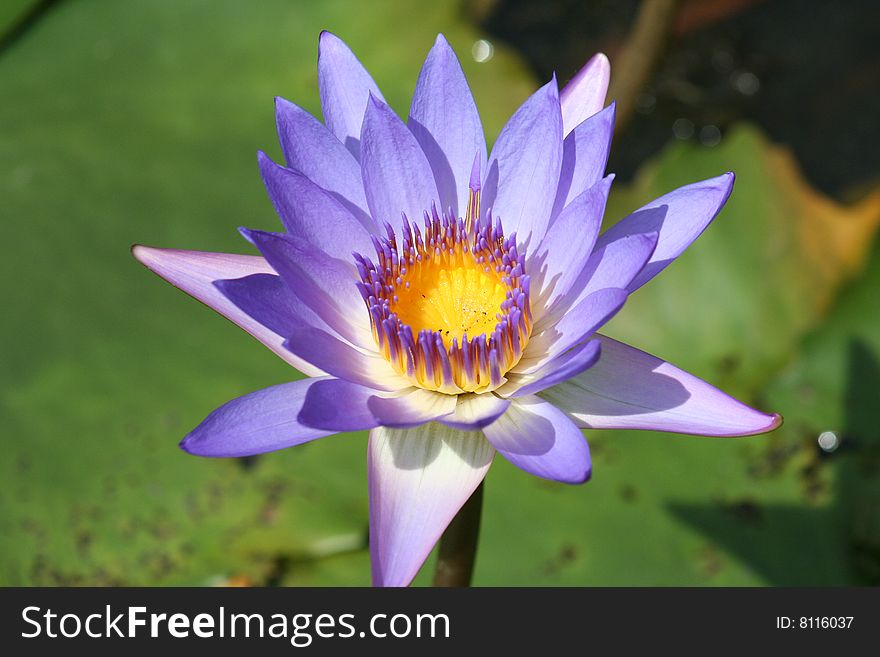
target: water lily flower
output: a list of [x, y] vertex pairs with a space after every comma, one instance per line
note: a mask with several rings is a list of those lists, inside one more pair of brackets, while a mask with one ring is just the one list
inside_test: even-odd
[[629, 296], [670, 264], [711, 222], [729, 197], [735, 176], [730, 173], [682, 187], [646, 205], [599, 234], [612, 176], [604, 176], [614, 121], [614, 104], [604, 107], [610, 69], [605, 55], [594, 56], [560, 92], [555, 78], [537, 90], [510, 118], [489, 153], [476, 105], [456, 55], [441, 34], [422, 66], [406, 123], [396, 115], [365, 68], [339, 38], [324, 31], [319, 40], [318, 77], [323, 123], [290, 101], [276, 99], [277, 128], [286, 167], [258, 154], [259, 171], [285, 231], [241, 230], [262, 256], [134, 247], [134, 257], [169, 282], [233, 321], [307, 377], [254, 392], [220, 406], [182, 440], [181, 448], [197, 456], [236, 457], [282, 449], [341, 432], [369, 430], [368, 459], [372, 574], [375, 585], [408, 585], [446, 527], [483, 480], [497, 452], [527, 473], [559, 482], [582, 484], [592, 475], [590, 453], [582, 429], [642, 429], [717, 436], [749, 435], [775, 429], [780, 417], [759, 412], [667, 362], [596, 332], [619, 310]]

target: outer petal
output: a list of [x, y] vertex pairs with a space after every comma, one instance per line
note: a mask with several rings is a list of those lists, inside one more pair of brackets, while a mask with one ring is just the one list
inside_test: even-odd
[[537, 307], [542, 307], [552, 298], [565, 294], [578, 279], [589, 258], [598, 235], [613, 176], [612, 174], [586, 191], [565, 208], [547, 232], [530, 263], [533, 286], [539, 291]]
[[301, 380], [282, 384], [251, 393], [231, 401], [216, 409], [197, 427], [186, 436], [181, 443], [181, 448], [192, 454], [203, 456], [222, 457], [234, 457], [252, 455], [293, 446], [328, 435], [334, 432], [318, 430], [304, 425], [297, 418], [311, 387], [329, 379], [319, 378]]
[[735, 436], [756, 434], [772, 430], [782, 424], [779, 415], [768, 415], [752, 409], [701, 380], [656, 357], [601, 335], [602, 355], [597, 364], [579, 376], [543, 392], [540, 396], [566, 411], [583, 427], [606, 429], [642, 429], [715, 436]]
[[428, 55], [421, 70], [413, 97], [408, 124], [426, 155], [433, 171], [442, 210], [452, 207], [457, 216], [462, 215], [467, 205], [469, 177], [475, 156], [479, 152], [482, 169], [486, 161], [486, 144], [480, 117], [470, 89], [457, 57], [443, 35], [438, 35], [435, 43]]
[[626, 291], [618, 288], [606, 288], [592, 293], [564, 315], [558, 323], [545, 329], [540, 333], [531, 337], [521, 360], [511, 371], [520, 374], [532, 374], [553, 359], [567, 351], [579, 343], [588, 339], [622, 307], [627, 297]]
[[319, 36], [318, 79], [322, 109], [325, 123], [330, 130], [349, 150], [355, 157], [359, 156], [362, 121], [370, 95], [384, 101], [380, 91], [370, 75], [344, 42], [332, 33], [325, 31]]
[[530, 97], [514, 114], [502, 130], [490, 155], [487, 174], [482, 193], [482, 206], [502, 221], [505, 234], [517, 233], [521, 244], [527, 242], [532, 248], [540, 243], [548, 226], [559, 180], [562, 158], [562, 123], [555, 77]]
[[564, 130], [566, 136], [586, 119], [598, 112], [604, 107], [607, 91], [610, 79], [610, 64], [607, 57], [603, 53], [598, 53], [592, 57], [568, 83], [560, 93]]
[[243, 229], [243, 234], [253, 242], [286, 283], [308, 307], [340, 335], [354, 344], [367, 348], [375, 348], [364, 302], [356, 287], [357, 273], [352, 263], [333, 258], [308, 242], [295, 236]]
[[539, 477], [572, 484], [584, 483], [591, 475], [591, 462], [588, 445], [580, 430], [563, 412], [552, 405], [536, 397], [523, 397], [514, 401], [506, 413], [496, 421], [483, 429], [486, 436], [495, 449], [516, 466]]
[[484, 478], [495, 452], [479, 432], [460, 432], [435, 422], [412, 429], [396, 429], [378, 428], [371, 432], [368, 453], [370, 501], [370, 549], [374, 584], [381, 586], [405, 586], [410, 583], [447, 525]]
[[287, 232], [305, 239], [333, 257], [348, 260], [353, 252], [370, 254], [373, 249], [370, 228], [376, 228], [373, 220], [362, 213], [365, 223], [335, 197], [302, 174], [274, 163], [261, 151], [258, 155], [260, 171], [270, 199]]
[[469, 393], [457, 395], [457, 404], [452, 414], [439, 419], [442, 423], [455, 429], [467, 431], [483, 428], [498, 419], [509, 407], [510, 402], [491, 393], [477, 394]]
[[624, 236], [640, 233], [658, 232], [659, 236], [657, 246], [649, 262], [628, 287], [631, 292], [636, 290], [662, 270], [677, 257], [701, 234], [727, 201], [733, 186], [734, 174], [729, 172], [721, 176], [682, 187], [657, 199], [618, 222], [599, 237], [597, 247], [602, 247]]
[[295, 368], [310, 376], [320, 376], [323, 372], [291, 353], [283, 347], [284, 335], [278, 333], [279, 325], [268, 325], [265, 317], [252, 317], [246, 309], [228, 298], [215, 284], [226, 279], [237, 279], [258, 274], [275, 274], [273, 270], [262, 257], [254, 256], [154, 248], [136, 244], [132, 250], [134, 257], [151, 270], [172, 284], [216, 311], [242, 328]]
[[551, 360], [532, 374], [519, 376], [514, 374], [509, 374], [509, 381], [496, 391], [500, 395], [513, 398], [535, 394], [578, 375], [594, 365], [599, 359], [601, 348], [600, 340], [590, 340]]
[[374, 352], [370, 353], [352, 346], [317, 328], [304, 327], [291, 330], [285, 345], [290, 351], [335, 377], [377, 390], [395, 391], [408, 388], [411, 384], [392, 369], [388, 361]]
[[382, 426], [393, 428], [405, 428], [417, 426], [453, 413], [456, 407], [456, 396], [413, 387], [395, 396], [372, 397], [367, 403], [370, 410]]
[[564, 208], [584, 191], [596, 184], [603, 177], [609, 154], [615, 117], [615, 105], [613, 102], [609, 107], [599, 112], [582, 123], [565, 137], [563, 144], [563, 160], [553, 213], [553, 217], [557, 216]]
[[340, 140], [325, 126], [305, 110], [282, 98], [275, 98], [277, 132], [287, 166], [301, 173], [332, 194], [362, 220], [372, 221], [369, 215], [358, 161]]
[[439, 198], [430, 164], [416, 139], [406, 126], [385, 103], [371, 97], [364, 120], [362, 132], [361, 157], [362, 172], [367, 199], [372, 214], [377, 223], [389, 222], [397, 226], [402, 212], [412, 221], [420, 221], [425, 211], [429, 211]]
[[536, 334], [559, 322], [569, 309], [576, 306], [596, 291], [610, 287], [625, 289], [629, 286], [634, 277], [641, 272], [653, 253], [657, 243], [657, 233], [645, 235], [641, 234], [629, 235], [594, 250], [586, 264], [570, 287], [568, 293], [551, 300], [543, 302], [543, 307], [535, 322], [533, 333]]

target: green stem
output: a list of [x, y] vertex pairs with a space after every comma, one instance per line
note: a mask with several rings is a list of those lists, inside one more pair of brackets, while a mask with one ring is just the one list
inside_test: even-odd
[[470, 585], [476, 554], [482, 508], [483, 492], [482, 482], [463, 506], [442, 535], [439, 545], [439, 552], [434, 579], [434, 587], [465, 587]]

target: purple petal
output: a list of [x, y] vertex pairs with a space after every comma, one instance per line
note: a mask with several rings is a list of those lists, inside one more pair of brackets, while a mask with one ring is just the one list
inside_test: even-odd
[[301, 238], [295, 236], [243, 229], [243, 234], [254, 243], [266, 259], [285, 282], [307, 306], [341, 336], [358, 346], [376, 349], [365, 304], [356, 286], [357, 272], [352, 263], [333, 258]]
[[469, 393], [457, 395], [457, 402], [454, 412], [450, 415], [442, 418], [438, 421], [450, 427], [464, 431], [470, 431], [482, 428], [493, 422], [505, 412], [511, 403], [507, 399], [502, 399], [491, 393], [475, 394]]
[[493, 216], [501, 219], [506, 235], [516, 232], [521, 243], [528, 242], [532, 248], [540, 242], [548, 226], [559, 180], [562, 158], [562, 124], [555, 78], [530, 97], [516, 112], [501, 131], [490, 156], [482, 200], [484, 209], [491, 210]]
[[369, 353], [356, 348], [319, 329], [308, 327], [292, 329], [285, 346], [291, 352], [322, 370], [335, 377], [377, 390], [395, 391], [407, 388], [411, 385], [393, 370], [389, 362], [375, 352]]
[[535, 394], [578, 375], [594, 365], [599, 359], [601, 348], [600, 340], [591, 340], [581, 343], [570, 350], [551, 360], [532, 374], [524, 375], [508, 374], [509, 381], [496, 392], [500, 395], [513, 398]]
[[593, 186], [603, 177], [609, 154], [615, 117], [615, 103], [586, 120], [565, 137], [563, 144], [563, 156], [559, 182], [552, 216], [556, 217], [563, 209], [584, 191]]
[[584, 483], [591, 475], [591, 462], [589, 448], [580, 429], [560, 410], [537, 397], [524, 397], [514, 401], [506, 413], [496, 421], [483, 429], [485, 435], [494, 448], [512, 463], [527, 472], [543, 478], [570, 484]]
[[569, 82], [560, 93], [564, 131], [566, 136], [585, 120], [600, 111], [604, 106], [610, 78], [610, 64], [605, 54], [599, 53], [591, 58]]
[[417, 426], [453, 413], [456, 407], [456, 396], [413, 387], [398, 395], [385, 397], [375, 396], [368, 401], [368, 406], [380, 425], [391, 428], [405, 428]]
[[582, 194], [565, 208], [550, 228], [529, 263], [533, 289], [538, 290], [539, 307], [544, 306], [551, 299], [565, 294], [578, 279], [589, 258], [599, 232], [613, 175], [610, 175]]
[[782, 424], [779, 415], [768, 415], [752, 409], [703, 381], [654, 356], [604, 336], [599, 336], [602, 342], [602, 355], [597, 364], [579, 376], [542, 392], [541, 397], [567, 411], [582, 427], [604, 429], [641, 429], [716, 436], [736, 436], [757, 434], [772, 430]]
[[579, 343], [589, 338], [622, 307], [627, 297], [627, 291], [617, 288], [606, 288], [592, 293], [566, 313], [557, 323], [545, 329], [540, 333], [531, 337], [520, 361], [511, 371], [520, 374], [531, 374], [559, 355], [564, 353]]
[[683, 252], [703, 231], [719, 212], [731, 194], [735, 174], [729, 172], [718, 177], [682, 187], [653, 201], [620, 221], [602, 234], [597, 243], [598, 248], [607, 245], [624, 236], [640, 233], [658, 232], [659, 236], [657, 246], [649, 262], [628, 287], [631, 293], [652, 278]]
[[287, 336], [293, 329], [309, 326], [318, 328], [333, 333], [332, 329], [307, 307], [276, 274], [253, 274], [242, 278], [217, 280], [213, 284], [224, 296], [243, 312], [257, 321], [278, 336]]
[[339, 432], [358, 431], [372, 429], [380, 424], [368, 408], [367, 404], [370, 398], [376, 394], [376, 390], [339, 379], [326, 379], [315, 383], [309, 389], [299, 412], [298, 419], [302, 424], [320, 430]]
[[371, 222], [364, 192], [359, 162], [345, 146], [330, 130], [302, 108], [281, 98], [275, 98], [277, 130], [282, 151], [288, 167], [301, 173], [333, 195], [363, 221]]
[[363, 215], [370, 224], [365, 224], [333, 196], [304, 175], [276, 164], [260, 151], [258, 158], [260, 170], [270, 199], [287, 232], [307, 240], [334, 258], [349, 260], [353, 252], [370, 254], [373, 249], [369, 227], [376, 228], [372, 219]]
[[311, 387], [329, 379], [311, 378], [282, 384], [254, 392], [230, 401], [212, 412], [208, 417], [184, 438], [180, 446], [189, 453], [201, 456], [222, 457], [236, 457], [253, 455], [297, 445], [334, 433], [305, 426], [297, 418]]
[[429, 211], [438, 200], [437, 190], [430, 165], [414, 135], [387, 105], [372, 97], [367, 108], [363, 126], [361, 164], [367, 199], [372, 214], [377, 223], [388, 222], [397, 227], [402, 211], [411, 220], [419, 222], [425, 211]]
[[406, 586], [411, 582], [445, 528], [484, 478], [494, 455], [491, 445], [477, 432], [460, 432], [435, 422], [412, 429], [375, 428], [370, 435], [368, 458], [370, 501], [370, 543], [373, 583], [378, 586]]
[[274, 271], [262, 257], [254, 256], [152, 248], [136, 244], [132, 250], [134, 257], [148, 268], [178, 288], [210, 307], [242, 328], [295, 368], [310, 376], [318, 376], [324, 373], [291, 353], [283, 346], [284, 336], [275, 330], [280, 328], [277, 322], [274, 326], [265, 325], [266, 317], [252, 317], [247, 309], [229, 299], [214, 283], [228, 279], [238, 279], [255, 275], [275, 275]]
[[318, 64], [318, 81], [322, 108], [325, 124], [337, 138], [357, 158], [359, 154], [362, 123], [370, 95], [384, 101], [380, 91], [370, 75], [345, 43], [332, 33], [325, 31], [320, 34]]
[[577, 278], [570, 286], [568, 293], [543, 303], [543, 310], [537, 315], [532, 334], [539, 333], [559, 322], [568, 310], [582, 302], [586, 297], [599, 290], [610, 287], [626, 289], [635, 276], [643, 269], [653, 253], [657, 242], [657, 233], [643, 235], [637, 234], [624, 237], [593, 251]]
[[433, 171], [442, 210], [452, 207], [457, 217], [467, 208], [469, 178], [476, 153], [480, 153], [480, 162], [484, 168], [486, 160], [486, 145], [479, 113], [458, 59], [443, 35], [438, 36], [423, 65], [415, 90], [409, 116], [408, 125], [427, 157]]

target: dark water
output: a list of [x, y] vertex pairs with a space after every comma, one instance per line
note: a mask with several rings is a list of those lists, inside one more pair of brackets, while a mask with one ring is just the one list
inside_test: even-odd
[[[678, 24], [654, 75], [639, 98], [639, 110], [623, 134], [617, 137], [609, 167], [624, 180], [631, 177], [641, 162], [659, 150], [671, 138], [697, 139], [711, 147], [731, 124], [745, 119], [759, 124], [773, 140], [791, 147], [811, 183], [826, 193], [844, 200], [858, 195], [880, 179], [880, 4], [877, 0], [768, 0], [761, 2], [738, 0], [683, 2], [683, 11], [706, 16], [708, 7], [716, 12], [716, 19], [699, 18]], [[631, 25], [639, 4], [634, 0], [556, 0], [541, 2], [526, 0], [501, 0], [491, 4], [480, 18], [483, 29], [520, 51], [542, 79], [556, 71], [562, 81], [568, 79], [587, 57], [600, 49], [614, 56]]]

